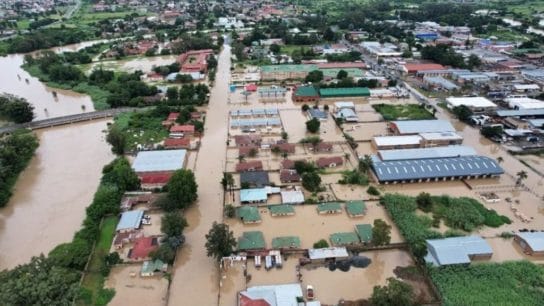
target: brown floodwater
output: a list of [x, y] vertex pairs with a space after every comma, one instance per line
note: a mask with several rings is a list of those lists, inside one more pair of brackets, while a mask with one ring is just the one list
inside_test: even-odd
[[[51, 88], [42, 83], [38, 79], [30, 76], [23, 68], [19, 67], [23, 64], [24, 54], [14, 54], [3, 57], [0, 57], [0, 68], [2, 72], [0, 75], [0, 93], [6, 93], [11, 94], [25, 98], [35, 107], [35, 120], [50, 118], [93, 111], [94, 107], [91, 99], [89, 96], [70, 91]], [[90, 41], [82, 43], [64, 46], [50, 49], [56, 52], [74, 51], [103, 41]], [[57, 92], [57, 97], [53, 97], [53, 92]]]
[[113, 268], [110, 273], [105, 284], [106, 287], [115, 289], [115, 294], [113, 300], [107, 304], [111, 306], [120, 305], [164, 305], [168, 285], [168, 281], [159, 272], [157, 276], [147, 277], [140, 277], [140, 272], [141, 264], [133, 265], [120, 265]]
[[157, 66], [170, 65], [176, 61], [177, 56], [173, 55], [168, 55], [164, 56], [144, 57], [139, 58], [124, 60], [111, 60], [96, 62], [91, 65], [89, 71], [90, 71], [95, 67], [101, 66], [106, 69], [112, 68], [121, 70], [129, 72], [133, 72], [137, 70], [140, 70], [146, 73], [151, 71], [153, 67]]
[[169, 305], [214, 305], [218, 304], [219, 283], [218, 264], [206, 255], [205, 242], [205, 236], [211, 227], [214, 220], [220, 222], [222, 217], [223, 193], [220, 183], [226, 160], [226, 145], [229, 108], [227, 104], [228, 86], [230, 79], [230, 47], [226, 44], [219, 56], [218, 67], [215, 85], [212, 90], [205, 126], [204, 135], [196, 162], [196, 179], [199, 186], [197, 203], [185, 212], [189, 225], [185, 232], [186, 242], [178, 256], [173, 268], [173, 277], [170, 290]]
[[0, 209], [0, 270], [28, 262], [31, 257], [48, 252], [57, 245], [71, 240], [75, 232], [79, 229], [85, 215], [85, 208], [90, 204], [100, 180], [102, 167], [114, 158], [101, 130], [106, 130], [106, 119], [37, 131], [40, 144], [33, 159], [28, 166], [21, 174], [15, 186], [13, 195], [6, 207]]

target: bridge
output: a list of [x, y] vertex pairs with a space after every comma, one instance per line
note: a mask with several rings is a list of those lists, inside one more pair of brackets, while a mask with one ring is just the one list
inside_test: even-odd
[[0, 128], [0, 134], [9, 133], [21, 128], [25, 128], [33, 130], [53, 127], [56, 126], [66, 125], [80, 122], [87, 121], [109, 118], [113, 117], [119, 114], [124, 112], [128, 112], [136, 110], [136, 108], [125, 107], [123, 108], [119, 108], [83, 113], [64, 116], [39, 120], [34, 121], [22, 124], [17, 124], [4, 127]]

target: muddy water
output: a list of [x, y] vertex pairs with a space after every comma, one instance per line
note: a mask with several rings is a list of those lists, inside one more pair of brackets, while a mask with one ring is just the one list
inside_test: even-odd
[[165, 298], [168, 285], [167, 279], [161, 276], [160, 273], [156, 276], [143, 278], [139, 276], [141, 265], [137, 265], [117, 266], [112, 269], [106, 283], [106, 287], [115, 289], [115, 296], [108, 305], [113, 306], [120, 305], [162, 305]]
[[121, 70], [129, 72], [140, 70], [146, 73], [151, 71], [153, 67], [157, 66], [170, 65], [176, 61], [177, 56], [173, 55], [169, 55], [167, 56], [146, 57], [127, 60], [115, 61], [116, 60], [97, 62], [92, 64], [90, 71], [95, 67], [101, 66], [106, 69], [112, 68]]
[[[25, 70], [20, 67], [23, 63], [24, 58], [24, 54], [14, 54], [4, 57], [0, 57], [0, 89], [0, 93], [7, 93], [19, 96], [27, 99], [35, 108], [36, 120], [62, 116], [79, 113], [93, 111], [94, 107], [92, 101], [89, 96], [80, 94], [70, 91], [55, 89], [49, 87], [42, 83], [36, 78], [29, 75]], [[91, 41], [82, 43], [50, 49], [56, 52], [73, 51], [101, 42], [102, 41]], [[53, 97], [53, 91], [57, 92], [57, 97]]]
[[190, 226], [185, 230], [186, 244], [178, 254], [178, 258], [174, 266], [173, 277], [169, 299], [169, 305], [216, 305], [218, 301], [218, 268], [214, 260], [207, 257], [205, 247], [205, 236], [211, 227], [213, 221], [221, 221], [223, 200], [222, 195], [222, 188], [219, 184], [225, 164], [228, 117], [228, 110], [226, 98], [230, 76], [230, 47], [226, 45], [219, 56], [218, 69], [215, 86], [212, 90], [209, 108], [206, 119], [204, 136], [196, 163], [196, 179], [199, 186], [198, 202], [186, 212], [186, 217]]
[[40, 143], [35, 156], [17, 181], [12, 198], [5, 208], [0, 209], [0, 270], [13, 267], [26, 262], [33, 256], [49, 252], [54, 246], [71, 240], [75, 231], [79, 229], [85, 214], [85, 207], [89, 205], [99, 182], [102, 167], [114, 158], [101, 131], [107, 127], [104, 120], [37, 131]]

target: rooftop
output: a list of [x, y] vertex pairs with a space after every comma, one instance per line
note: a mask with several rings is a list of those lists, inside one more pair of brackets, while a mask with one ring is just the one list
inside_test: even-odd
[[261, 187], [265, 186], [269, 184], [269, 177], [268, 172], [264, 171], [250, 171], [246, 172], [241, 172], [240, 175], [240, 182], [241, 184], [246, 183], [248, 183], [257, 187]]
[[259, 222], [261, 221], [261, 217], [258, 208], [253, 206], [242, 206], [237, 208], [237, 214], [240, 219], [245, 223], [250, 223]]
[[400, 136], [375, 136], [373, 139], [377, 146], [387, 146], [408, 145], [419, 145], [422, 138], [418, 135], [402, 135]]
[[497, 106], [496, 104], [487, 99], [483, 97], [450, 97], [446, 98], [447, 103], [453, 107], [464, 105], [468, 107], [487, 108], [496, 108]]
[[544, 232], [520, 232], [515, 235], [523, 239], [529, 246], [534, 252], [543, 252], [544, 250]]
[[470, 156], [477, 155], [476, 151], [471, 147], [459, 145], [449, 146], [426, 148], [403, 149], [393, 150], [379, 150], [378, 153], [382, 161], [407, 160], [420, 159], [443, 158], [466, 156]]
[[186, 150], [181, 149], [177, 150], [168, 150], [146, 151], [139, 151], [132, 165], [135, 172], [149, 172], [170, 171], [174, 171], [183, 168], [186, 156]]
[[349, 201], [345, 204], [348, 214], [356, 216], [365, 214], [366, 210], [366, 204], [362, 200], [360, 201]]
[[265, 188], [256, 188], [252, 189], [241, 189], [240, 192], [240, 198], [241, 202], [257, 202], [266, 201], [268, 196], [267, 192]]
[[304, 195], [302, 191], [296, 190], [294, 191], [281, 191], [281, 196], [283, 205], [284, 204], [297, 204], [304, 203]]
[[314, 97], [319, 95], [315, 87], [311, 86], [300, 86], [296, 88], [294, 95], [297, 97]]
[[295, 212], [295, 210], [293, 206], [291, 205], [272, 205], [268, 207], [272, 215], [280, 214], [294, 214]]
[[264, 73], [271, 72], [308, 72], [319, 69], [317, 65], [309, 64], [302, 64], [298, 65], [294, 64], [286, 64], [284, 65], [270, 65], [262, 66], [261, 68], [262, 72], [266, 72]]
[[332, 244], [335, 245], [343, 245], [352, 244], [360, 242], [359, 238], [355, 232], [337, 232], [339, 233], [334, 233], [330, 235], [330, 239]]
[[344, 247], [331, 247], [329, 248], [308, 249], [309, 258], [313, 260], [319, 259], [334, 258], [345, 258], [349, 256], [349, 255], [346, 248]]
[[322, 203], [317, 205], [317, 211], [319, 212], [323, 212], [334, 211], [341, 212], [341, 204], [338, 202], [331, 202], [327, 203]]
[[281, 248], [300, 248], [301, 245], [300, 238], [296, 236], [286, 236], [282, 237], [276, 237], [272, 239], [272, 248], [276, 249]]
[[118, 231], [136, 229], [140, 227], [141, 221], [143, 217], [144, 211], [142, 210], [132, 210], [134, 211], [129, 211], [122, 213], [121, 218], [116, 228], [116, 231]]
[[323, 88], [319, 90], [319, 92], [320, 96], [324, 98], [331, 97], [345, 97], [366, 96], [370, 96], [370, 92], [368, 88], [364, 87], [352, 87], [350, 88]]
[[238, 249], [241, 250], [260, 249], [264, 249], [265, 247], [265, 242], [263, 234], [261, 231], [249, 231], [247, 232], [243, 232], [242, 236], [238, 238]]
[[415, 134], [433, 132], [455, 132], [455, 128], [453, 127], [449, 121], [443, 120], [406, 120], [404, 121], [395, 121], [391, 122], [391, 125], [396, 127], [400, 134]]
[[478, 236], [465, 236], [463, 237], [455, 237], [440, 239], [427, 240], [428, 252], [427, 256], [425, 256], [425, 260], [429, 263], [434, 264], [439, 266], [444, 265], [470, 263], [470, 256], [492, 254], [493, 251], [489, 244], [482, 238]]
[[295, 284], [273, 285], [248, 287], [247, 290], [239, 292], [239, 306], [295, 306], [299, 305], [296, 298], [303, 297], [303, 293], [300, 284]]
[[356, 232], [362, 242], [370, 242], [372, 239], [372, 233], [373, 233], [371, 224], [358, 224], [355, 226]]

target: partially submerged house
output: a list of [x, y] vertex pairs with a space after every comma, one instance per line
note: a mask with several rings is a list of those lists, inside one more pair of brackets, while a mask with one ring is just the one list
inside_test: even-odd
[[253, 206], [240, 206], [242, 207], [238, 207], [236, 211], [237, 213], [238, 218], [240, 218], [243, 223], [248, 224], [260, 223], [261, 221], [261, 217], [258, 208]]
[[121, 214], [121, 218], [116, 228], [116, 232], [119, 233], [129, 232], [134, 231], [140, 228], [142, 219], [144, 214], [144, 210], [134, 210], [132, 211], [128, 211]]
[[262, 161], [249, 161], [245, 162], [242, 162], [237, 164], [236, 167], [236, 172], [256, 171], [260, 171], [263, 170], [263, 166]]
[[336, 214], [341, 213], [342, 209], [341, 208], [341, 204], [337, 202], [331, 202], [327, 203], [322, 203], [317, 205], [316, 208], [318, 213], [321, 214]]
[[240, 172], [240, 182], [242, 186], [247, 185], [253, 188], [260, 188], [269, 185], [269, 177], [268, 172], [264, 171], [248, 171], [244, 172]]
[[526, 254], [536, 256], [544, 256], [544, 232], [518, 232], [514, 237], [514, 239], [520, 246]]
[[366, 204], [362, 201], [349, 201], [345, 203], [345, 208], [348, 214], [348, 216], [353, 217], [360, 217], [365, 215], [366, 211]]
[[144, 261], [141, 268], [140, 272], [140, 276], [143, 277], [149, 277], [154, 276], [157, 272], [163, 273], [167, 272], [168, 266], [168, 264], [161, 261], [161, 260], [157, 259], [153, 261], [152, 260]]
[[455, 237], [439, 239], [426, 240], [428, 252], [424, 259], [428, 263], [438, 266], [460, 264], [470, 264], [471, 260], [478, 259], [487, 259], [491, 258], [493, 251], [490, 245], [482, 237], [476, 236], [466, 236], [462, 237]]
[[129, 250], [128, 258], [134, 261], [139, 261], [151, 259], [150, 258], [151, 251], [152, 252], [159, 248], [159, 236], [150, 236], [148, 237], [142, 237], [135, 240], [133, 248]]
[[319, 158], [316, 162], [317, 166], [320, 168], [332, 168], [340, 166], [344, 165], [343, 164], [343, 158], [339, 156], [335, 156], [337, 157], [325, 157]]

